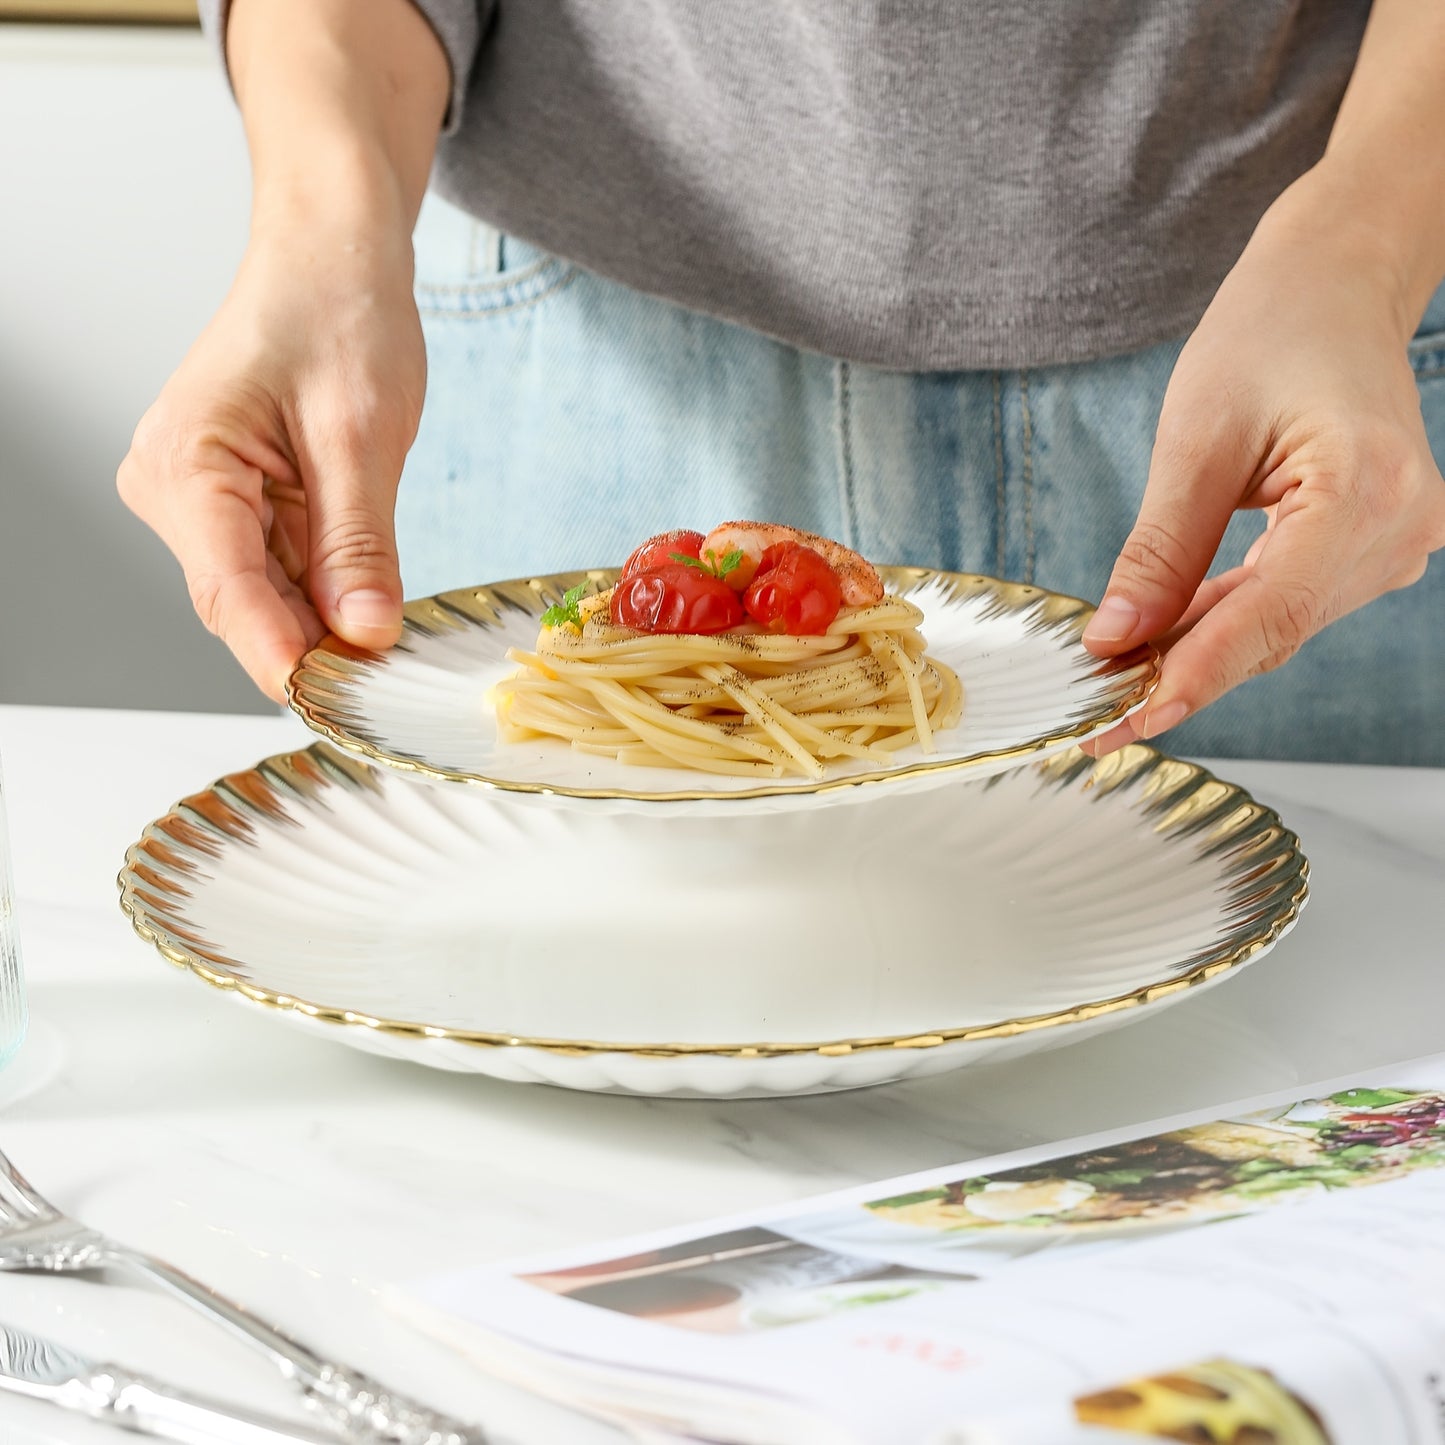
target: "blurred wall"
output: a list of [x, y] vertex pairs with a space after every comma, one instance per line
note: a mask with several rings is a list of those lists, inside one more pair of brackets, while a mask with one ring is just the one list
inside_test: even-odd
[[193, 616], [178, 566], [116, 498], [113, 476], [137, 421], [223, 295], [245, 243], [250, 180], [240, 125], [216, 60], [197, 30], [179, 28], [0, 25], [0, 702], [264, 712], [273, 709]]

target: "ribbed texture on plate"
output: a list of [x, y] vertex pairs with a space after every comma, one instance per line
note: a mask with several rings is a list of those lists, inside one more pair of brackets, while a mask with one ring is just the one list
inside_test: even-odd
[[[142, 937], [210, 983], [269, 1007], [302, 1016], [355, 1045], [443, 1067], [585, 1087], [673, 1093], [793, 1092], [869, 1083], [1077, 1036], [1081, 1026], [1121, 1021], [1228, 973], [1269, 946], [1292, 924], [1305, 897], [1307, 866], [1292, 832], [1239, 789], [1138, 745], [1097, 763], [1076, 752], [984, 781], [962, 781], [912, 797], [880, 794], [866, 805], [737, 820], [616, 820], [400, 779], [318, 746], [231, 777], [179, 804], [129, 851], [121, 899]], [[732, 894], [719, 895], [716, 869], [734, 866]]]

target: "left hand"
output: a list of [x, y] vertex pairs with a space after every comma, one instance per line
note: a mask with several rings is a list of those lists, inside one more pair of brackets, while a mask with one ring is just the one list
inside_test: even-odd
[[[1097, 754], [1164, 732], [1240, 683], [1283, 663], [1324, 626], [1384, 593], [1418, 581], [1432, 551], [1445, 546], [1445, 483], [1431, 453], [1405, 348], [1414, 324], [1389, 268], [1356, 229], [1321, 223], [1322, 209], [1306, 176], [1268, 214], [1180, 354], [1164, 399], [1142, 508], [1083, 641], [1095, 654], [1108, 657], [1150, 640], [1166, 651], [1158, 684], [1146, 708], [1099, 739], [1089, 749]], [[1265, 508], [1268, 525], [1240, 567], [1205, 580], [1232, 513], [1239, 508]]]

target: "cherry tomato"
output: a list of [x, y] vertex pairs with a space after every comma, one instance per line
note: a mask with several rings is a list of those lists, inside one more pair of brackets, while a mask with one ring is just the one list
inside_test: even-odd
[[622, 578], [613, 591], [609, 608], [612, 623], [650, 633], [717, 633], [739, 625], [744, 619], [743, 601], [724, 581], [704, 571], [679, 563], [668, 563]]
[[744, 594], [744, 604], [749, 615], [763, 626], [792, 636], [824, 634], [841, 608], [841, 587], [837, 574], [820, 553], [797, 542], [783, 542], [765, 549], [754, 578]]
[[679, 529], [658, 534], [637, 547], [629, 556], [623, 566], [621, 576], [625, 579], [643, 571], [664, 566], [673, 560], [674, 553], [698, 559], [704, 536], [698, 531]]

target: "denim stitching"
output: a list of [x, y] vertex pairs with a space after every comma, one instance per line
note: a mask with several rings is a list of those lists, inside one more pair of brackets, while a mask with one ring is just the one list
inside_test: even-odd
[[575, 268], [555, 257], [545, 256], [505, 276], [500, 275], [491, 281], [474, 280], [458, 283], [418, 282], [416, 289], [422, 292], [440, 295], [457, 295], [474, 292], [479, 294], [500, 293], [514, 287], [519, 287], [533, 280], [550, 269], [575, 270]]
[[1032, 447], [1033, 435], [1029, 397], [1028, 373], [1024, 371], [1019, 373], [1022, 426], [1023, 452], [1023, 466], [1022, 473], [1024, 492], [1025, 558], [1024, 581], [1031, 584], [1034, 580], [1035, 548], [1033, 509], [1033, 482]]
[[1001, 578], [1006, 571], [1006, 499], [1002, 415], [1002, 379], [1000, 373], [996, 372], [992, 376], [994, 446], [996, 470], [995, 513], [996, 545], [995, 571]]
[[[419, 298], [418, 309], [420, 315], [438, 318], [454, 317], [460, 318], [492, 316], [526, 309], [569, 286], [580, 275], [578, 271], [569, 269], [555, 280], [539, 289], [517, 296], [513, 299], [477, 307], [427, 305]], [[447, 288], [463, 292], [472, 288]]]
[[858, 538], [852, 434], [851, 385], [851, 368], [847, 361], [838, 361], [836, 370], [837, 384], [837, 430], [839, 450], [839, 477], [844, 525], [847, 531], [845, 543], [856, 547]]

